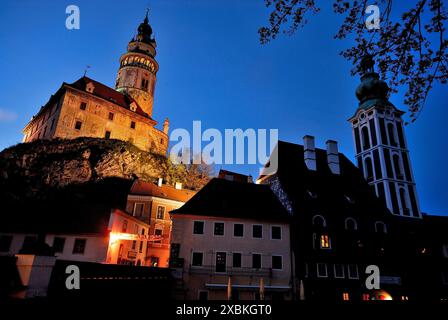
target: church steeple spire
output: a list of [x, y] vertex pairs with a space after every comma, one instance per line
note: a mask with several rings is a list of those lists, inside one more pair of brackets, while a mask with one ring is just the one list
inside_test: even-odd
[[372, 56], [367, 54], [362, 58], [359, 69], [361, 74], [361, 82], [356, 91], [356, 95], [359, 101], [358, 107], [354, 116], [348, 120], [352, 123], [358, 167], [373, 190], [385, 203], [391, 212], [396, 215], [417, 218], [421, 217], [414, 180], [401, 117], [404, 113], [395, 107], [388, 99], [390, 90], [386, 82], [381, 79], [374, 69], [374, 61]]

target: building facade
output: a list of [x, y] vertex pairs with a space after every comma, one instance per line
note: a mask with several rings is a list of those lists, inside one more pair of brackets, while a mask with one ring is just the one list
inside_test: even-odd
[[117, 77], [115, 89], [109, 87], [85, 76], [70, 84], [64, 82], [59, 89], [39, 111], [23, 129], [24, 137], [22, 142], [29, 142], [39, 139], [51, 139], [56, 138], [71, 139], [79, 137], [93, 137], [128, 141], [143, 150], [165, 155], [168, 147], [168, 140], [169, 120], [165, 120], [162, 131], [156, 128], [157, 121], [152, 118], [155, 84], [158, 65], [155, 59], [156, 51], [156, 43], [152, 35], [152, 30], [147, 18], [139, 25], [137, 36], [128, 43], [128, 51], [120, 59], [120, 65]]
[[187, 201], [197, 193], [187, 189], [183, 189], [179, 182], [174, 186], [167, 185], [162, 183], [162, 179], [159, 179], [158, 183], [147, 182], [139, 180], [135, 181], [129, 194], [126, 209], [129, 214], [150, 226], [150, 234], [154, 240], [148, 243], [146, 255], [147, 259], [145, 265], [156, 267], [169, 267], [170, 242], [172, 223], [169, 212], [179, 208]]
[[199, 299], [223, 300], [227, 299], [242, 300], [279, 299], [292, 299], [291, 257], [288, 215], [268, 187], [245, 182], [237, 182], [214, 178], [189, 201], [179, 209], [172, 211], [173, 225], [171, 243], [171, 267], [177, 270], [177, 276], [184, 290], [181, 298], [194, 300]]

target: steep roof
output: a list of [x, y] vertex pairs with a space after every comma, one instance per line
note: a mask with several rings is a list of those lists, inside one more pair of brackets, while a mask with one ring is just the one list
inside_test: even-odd
[[132, 186], [130, 194], [133, 195], [152, 196], [172, 200], [183, 202], [187, 201], [196, 194], [196, 191], [185, 189], [177, 189], [174, 187], [167, 185], [162, 185], [160, 188], [157, 184], [140, 180], [136, 180]]
[[278, 164], [277, 175], [282, 186], [289, 198], [296, 213], [305, 212], [323, 213], [330, 218], [340, 216], [365, 216], [382, 218], [392, 216], [384, 203], [374, 194], [358, 168], [343, 154], [339, 152], [340, 174], [333, 174], [330, 170], [327, 161], [327, 151], [316, 147], [316, 160], [317, 170], [308, 170], [304, 160], [304, 149], [302, 145], [279, 141], [277, 146], [278, 158]]
[[[150, 116], [142, 110], [142, 109], [135, 100], [131, 97], [122, 93], [99, 82], [84, 76], [79, 79], [73, 83], [69, 84], [65, 83], [64, 84], [70, 87], [77, 89], [101, 98], [116, 104], [130, 111], [130, 105], [134, 102], [137, 107], [135, 112], [140, 115], [152, 120]], [[94, 89], [92, 93], [86, 91], [86, 84], [91, 83], [94, 85]]]
[[172, 214], [188, 214], [205, 216], [238, 218], [260, 220], [287, 220], [289, 217], [287, 212], [268, 186], [249, 183], [236, 182], [218, 178], [214, 178], [205, 186], [192, 198], [179, 209], [171, 211]]

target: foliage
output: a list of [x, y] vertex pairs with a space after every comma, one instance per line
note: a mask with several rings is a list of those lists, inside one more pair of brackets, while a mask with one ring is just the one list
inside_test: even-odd
[[[446, 84], [448, 79], [448, 41], [445, 34], [446, 29], [447, 13], [443, 0], [425, 0], [405, 1], [409, 8], [400, 12], [392, 12], [395, 7], [397, 0], [379, 0], [374, 3], [370, 3], [366, 0], [333, 0], [333, 12], [345, 17], [334, 38], [343, 39], [353, 35], [356, 44], [341, 52], [341, 55], [353, 63], [352, 75], [358, 72], [360, 58], [367, 52], [375, 56], [378, 63], [379, 74], [387, 81], [393, 92], [402, 86], [406, 86], [406, 90], [404, 102], [408, 107], [410, 112], [410, 121], [414, 122], [424, 107], [428, 94], [436, 83]], [[269, 26], [259, 29], [260, 41], [264, 44], [276, 38], [279, 33], [292, 34], [307, 23], [308, 17], [320, 11], [315, 0], [265, 0], [266, 7], [273, 7], [269, 20]], [[369, 4], [377, 4], [380, 9], [380, 29], [368, 30], [365, 25], [365, 11]]]

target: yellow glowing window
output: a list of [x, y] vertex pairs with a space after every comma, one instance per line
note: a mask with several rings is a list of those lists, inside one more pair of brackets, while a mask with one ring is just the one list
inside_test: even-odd
[[321, 235], [321, 248], [330, 248], [330, 243], [329, 236], [327, 235]]
[[343, 293], [343, 300], [345, 301], [349, 301], [350, 299], [349, 293], [345, 293], [347, 292]]

